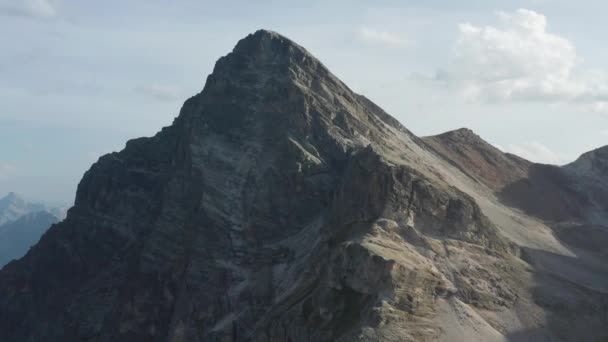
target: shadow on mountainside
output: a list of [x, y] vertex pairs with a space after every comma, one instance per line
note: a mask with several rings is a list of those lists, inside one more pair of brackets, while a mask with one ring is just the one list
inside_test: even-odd
[[608, 256], [608, 249], [605, 248], [608, 246], [608, 226], [593, 224], [564, 223], [564, 224], [555, 225], [552, 227], [555, 235], [559, 240], [574, 248], [583, 250], [603, 260]]
[[573, 191], [573, 180], [564, 173], [559, 166], [540, 164], [534, 164], [529, 167], [527, 178], [520, 179], [506, 186], [497, 194], [499, 198], [504, 204], [520, 209], [529, 215], [556, 222], [579, 218], [581, 214], [582, 209], [590, 203], [579, 193]]
[[597, 255], [583, 254], [572, 256], [567, 256], [541, 250], [529, 248], [522, 248], [522, 258], [534, 268], [534, 286], [531, 290], [533, 302], [545, 310], [545, 317], [540, 328], [531, 329], [513, 332], [507, 335], [507, 340], [520, 342], [537, 341], [608, 341], [608, 266]]
[[608, 243], [608, 226], [583, 223], [588, 217], [589, 209], [601, 202], [602, 192], [598, 189], [599, 195], [587, 189], [593, 189], [558, 166], [539, 164], [531, 164], [526, 177], [518, 180], [504, 187], [497, 195], [504, 204], [521, 210], [528, 215], [543, 219], [550, 227], [555, 237], [572, 252], [572, 255], [565, 255], [545, 250], [522, 247], [522, 258], [532, 266], [534, 286], [531, 290], [531, 300], [545, 311], [545, 315], [538, 324], [538, 328], [512, 332], [507, 337], [509, 341], [608, 341], [608, 263], [604, 263], [608, 252], [605, 247]]

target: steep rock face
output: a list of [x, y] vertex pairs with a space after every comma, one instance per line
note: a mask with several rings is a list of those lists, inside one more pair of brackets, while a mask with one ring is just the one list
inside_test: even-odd
[[[0, 340], [5, 341], [393, 341], [449, 340], [458, 334], [477, 340], [500, 340], [517, 330], [541, 328], [544, 313], [531, 292], [534, 251], [522, 250], [502, 235], [503, 224], [487, 215], [475, 186], [492, 188], [516, 179], [500, 173], [501, 165], [515, 165], [523, 170], [528, 163], [476, 144], [466, 150], [446, 141], [469, 144], [470, 136], [442, 137], [428, 143], [418, 138], [369, 100], [354, 93], [303, 48], [274, 32], [261, 30], [240, 41], [232, 52], [218, 61], [202, 92], [187, 100], [173, 124], [152, 137], [129, 141], [123, 151], [104, 156], [86, 172], [79, 186], [75, 204], [64, 221], [53, 226], [25, 257], [0, 270]], [[469, 169], [470, 161], [476, 161], [480, 168]]]

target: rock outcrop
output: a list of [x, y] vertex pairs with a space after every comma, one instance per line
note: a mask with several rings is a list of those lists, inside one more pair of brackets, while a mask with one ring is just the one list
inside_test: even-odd
[[[365, 97], [355, 94], [305, 49], [277, 33], [261, 30], [241, 40], [230, 54], [219, 59], [202, 92], [187, 100], [176, 120], [153, 137], [130, 140], [123, 151], [104, 156], [87, 171], [78, 187], [75, 203], [64, 221], [53, 226], [23, 259], [10, 263], [0, 271], [0, 341], [174, 341], [375, 341], [502, 340], [507, 337], [554, 336], [565, 338], [571, 336], [546, 326], [545, 314], [582, 308], [589, 300], [603, 299], [602, 293], [571, 285], [571, 302], [565, 303], [534, 293], [535, 273], [548, 277], [534, 251], [508, 235], [510, 215], [533, 219], [501, 203], [497, 192], [525, 178], [531, 163], [490, 148], [468, 131], [424, 140], [417, 137]], [[597, 319], [597, 336], [607, 331]], [[556, 242], [554, 252], [563, 246]]]

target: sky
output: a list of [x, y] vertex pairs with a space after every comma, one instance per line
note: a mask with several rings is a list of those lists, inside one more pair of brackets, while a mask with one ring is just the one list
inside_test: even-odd
[[113, 0], [0, 0], [0, 194], [14, 191], [28, 198], [60, 204], [71, 204], [81, 175], [103, 154], [122, 149], [128, 139], [152, 135], [173, 120], [185, 99], [200, 91], [216, 60], [231, 51], [238, 40], [261, 28], [277, 31], [305, 47], [356, 92], [366, 95], [420, 137], [463, 127], [471, 128], [484, 139], [503, 150], [540, 163], [563, 164], [573, 161], [583, 152], [608, 144], [608, 46], [604, 43], [608, 32], [604, 14], [608, 12], [608, 1], [562, 0], [358, 1], [275, 1]]

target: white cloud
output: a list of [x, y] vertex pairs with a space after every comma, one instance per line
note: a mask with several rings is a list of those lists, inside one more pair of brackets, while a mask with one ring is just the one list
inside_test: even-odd
[[517, 144], [509, 144], [504, 151], [517, 155], [530, 161], [541, 163], [562, 165], [571, 161], [569, 157], [553, 151], [543, 144], [535, 141], [534, 141]]
[[401, 47], [406, 46], [410, 43], [408, 39], [396, 33], [386, 31], [382, 31], [366, 27], [363, 27], [358, 30], [357, 34], [360, 39], [366, 42], [370, 43], [379, 44], [391, 47]]
[[35, 18], [48, 18], [53, 17], [57, 14], [55, 8], [49, 0], [0, 0], [0, 13], [3, 14], [13, 16], [19, 16]]
[[600, 134], [606, 136], [608, 136], [608, 129], [603, 129], [605, 130], [600, 131]]
[[608, 106], [608, 76], [602, 71], [582, 70], [582, 58], [578, 55], [574, 46], [568, 39], [548, 31], [547, 18], [541, 14], [527, 9], [520, 9], [512, 13], [498, 12], [499, 24], [495, 26], [479, 26], [469, 23], [460, 24], [458, 28], [458, 37], [454, 45], [452, 60], [447, 70], [437, 72], [436, 79], [456, 89], [467, 99], [486, 102], [521, 101], [564, 102], [572, 102], [591, 105], [593, 110], [602, 110]]
[[171, 101], [179, 99], [180, 92], [178, 87], [173, 85], [159, 84], [153, 84], [149, 85], [141, 86], [135, 88], [135, 91], [139, 93], [153, 98], [158, 100], [165, 101]]

